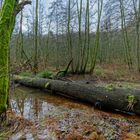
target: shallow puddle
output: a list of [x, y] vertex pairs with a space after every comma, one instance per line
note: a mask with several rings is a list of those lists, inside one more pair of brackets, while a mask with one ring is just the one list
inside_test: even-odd
[[[90, 140], [95, 139], [92, 137], [96, 137], [99, 139], [115, 140], [119, 140], [123, 139], [124, 134], [129, 133], [135, 133], [136, 135], [140, 134], [140, 128], [139, 117], [130, 117], [121, 115], [108, 113], [101, 111], [95, 110], [93, 106], [81, 103], [52, 94], [47, 93], [39, 90], [22, 87], [17, 87], [15, 93], [11, 93], [11, 99], [10, 103], [13, 110], [16, 114], [32, 122], [33, 126], [28, 126], [19, 132], [18, 132], [10, 137], [11, 140], [25, 139], [30, 140], [74, 140], [72, 139], [79, 140]], [[96, 133], [99, 136], [95, 136]]]

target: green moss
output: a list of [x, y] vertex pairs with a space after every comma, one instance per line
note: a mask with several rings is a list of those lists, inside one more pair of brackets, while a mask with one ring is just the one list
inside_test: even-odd
[[9, 45], [12, 32], [14, 27], [16, 15], [15, 17], [14, 13], [16, 6], [16, 5], [18, 1], [14, 0], [5, 0], [2, 8], [0, 14], [0, 68], [5, 68], [1, 70], [0, 75], [1, 79], [0, 77], [0, 113], [4, 112], [6, 109], [8, 96], [9, 90]]
[[136, 102], [135, 97], [134, 95], [128, 95], [127, 98], [128, 105], [127, 106], [127, 110], [129, 111], [133, 111], [134, 110], [134, 106]]
[[32, 77], [33, 75], [33, 74], [29, 72], [23, 72], [18, 75], [23, 76]]
[[116, 87], [112, 84], [109, 84], [105, 86], [106, 90], [109, 91], [113, 91], [115, 88]]
[[104, 71], [101, 67], [98, 67], [94, 70], [95, 74], [95, 75], [103, 77], [105, 76], [105, 72]]
[[114, 82], [110, 83], [109, 84], [107, 83], [101, 83], [99, 84], [109, 90], [112, 90], [116, 88], [119, 88], [127, 90], [129, 94], [131, 94], [135, 88], [135, 84], [131, 83], [123, 82]]
[[135, 99], [135, 96], [133, 95], [128, 95], [127, 99], [128, 103], [129, 103], [133, 104]]
[[43, 71], [37, 74], [37, 77], [44, 78], [52, 78], [53, 76], [53, 72], [46, 70], [44, 71]]

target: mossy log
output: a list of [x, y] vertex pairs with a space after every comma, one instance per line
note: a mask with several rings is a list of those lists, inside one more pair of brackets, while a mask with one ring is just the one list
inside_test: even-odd
[[135, 113], [140, 115], [140, 90], [132, 89], [115, 88], [94, 86], [92, 85], [93, 86], [86, 84], [79, 84], [76, 82], [71, 82], [56, 80], [47, 79], [39, 78], [33, 78], [18, 76], [14, 76], [14, 80], [15, 82], [25, 86], [42, 89], [45, 89], [53, 91], [53, 93], [57, 93], [65, 96], [69, 96], [85, 102], [88, 102], [92, 104], [101, 108], [105, 108], [113, 110], [119, 109], [118, 110], [122, 111]]

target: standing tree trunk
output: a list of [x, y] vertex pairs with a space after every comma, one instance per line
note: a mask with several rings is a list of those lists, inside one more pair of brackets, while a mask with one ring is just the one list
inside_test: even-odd
[[80, 0], [80, 10], [79, 8], [79, 4], [77, 0], [77, 6], [78, 20], [78, 50], [77, 59], [77, 63], [76, 67], [75, 72], [79, 73], [82, 71], [80, 69], [81, 65], [82, 51], [82, 41], [83, 43], [82, 38], [82, 34], [81, 30], [82, 26], [82, 10], [83, 6], [82, 8], [83, 0]]
[[48, 32], [46, 40], [46, 41], [45, 45], [46, 43], [45, 47], [45, 53], [44, 57], [45, 57], [44, 65], [44, 69], [46, 69], [47, 65], [47, 63], [49, 55], [49, 50], [48, 52], [49, 48], [48, 50], [49, 46], [50, 37], [51, 23], [53, 21], [50, 20], [48, 24], [47, 22], [48, 26], [48, 31], [46, 32]]
[[[81, 66], [83, 67], [81, 68], [83, 73], [87, 72], [86, 71], [86, 68], [88, 63], [89, 55], [90, 41], [90, 11], [89, 6], [90, 2], [91, 1], [87, 0], [86, 10], [85, 25], [85, 38], [84, 42], [83, 57], [83, 61]], [[85, 58], [85, 62], [84, 60]]]
[[36, 74], [38, 70], [38, 59], [37, 61], [38, 55], [38, 0], [36, 0], [36, 12], [35, 25], [35, 48], [34, 61], [34, 74]]
[[139, 73], [140, 71], [140, 35], [139, 31], [140, 27], [140, 0], [139, 0], [138, 5], [138, 14], [136, 24], [137, 40], [137, 56], [138, 68]]
[[0, 54], [1, 52], [0, 59], [0, 115], [4, 112], [6, 111], [7, 105], [8, 96], [9, 90], [9, 45], [12, 32], [14, 28], [16, 15], [18, 14], [21, 9], [23, 9], [24, 5], [29, 3], [29, 1], [25, 1], [18, 4], [18, 1], [16, 0], [5, 0], [2, 8], [0, 14]]
[[[68, 50], [70, 54], [70, 60], [74, 59], [73, 58], [73, 52], [72, 41], [71, 30], [70, 26], [71, 20], [71, 1], [69, 0], [68, 3], [68, 16], [67, 29], [67, 36], [68, 46]], [[74, 66], [72, 61], [71, 67], [71, 71], [74, 72]]]
[[133, 4], [134, 8], [135, 18], [136, 32], [136, 38], [137, 42], [136, 46], [137, 50], [137, 60], [138, 70], [140, 73], [140, 36], [139, 32], [140, 26], [140, 0], [138, 0], [138, 2], [134, 0], [133, 0]]
[[20, 42], [19, 45], [20, 43], [20, 52], [21, 54], [20, 59], [21, 57], [21, 63], [23, 59], [23, 50], [24, 52], [23, 47], [23, 28], [22, 30], [23, 22], [23, 11], [21, 11], [20, 24], [19, 38]]
[[101, 0], [98, 0], [98, 21], [97, 26], [96, 37], [94, 51], [92, 57], [90, 71], [90, 73], [93, 73], [96, 63], [98, 53], [98, 49], [100, 44], [100, 25], [102, 12], [103, 6], [103, 0], [99, 1]]
[[[56, 53], [55, 51], [56, 55], [56, 60], [57, 58], [56, 63], [56, 70], [59, 70], [60, 65], [60, 61], [59, 52], [60, 51], [59, 48], [59, 22], [58, 9], [58, 5], [57, 5], [55, 10], [56, 14], [56, 18], [55, 16], [56, 20], [56, 43], [55, 41], [56, 45]], [[58, 4], [58, 0], [56, 1]]]
[[132, 71], [133, 66], [132, 62], [131, 49], [131, 48], [128, 36], [126, 24], [125, 12], [124, 9], [125, 9], [124, 5], [124, 1], [123, 0], [119, 0], [120, 4], [120, 8], [121, 18], [121, 24], [122, 32], [124, 43], [125, 50], [126, 60], [130, 71], [131, 69]]

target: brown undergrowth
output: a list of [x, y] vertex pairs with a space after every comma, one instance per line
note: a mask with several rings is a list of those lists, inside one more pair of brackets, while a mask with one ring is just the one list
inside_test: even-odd
[[8, 109], [6, 113], [7, 115], [6, 114], [6, 119], [1, 122], [0, 127], [0, 140], [8, 140], [12, 134], [19, 132], [21, 130], [25, 129], [25, 127], [30, 126], [32, 126], [32, 123], [24, 118], [20, 116], [18, 116], [11, 110], [13, 109]]

